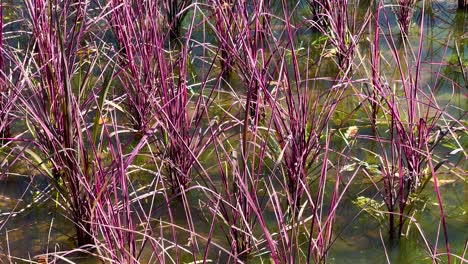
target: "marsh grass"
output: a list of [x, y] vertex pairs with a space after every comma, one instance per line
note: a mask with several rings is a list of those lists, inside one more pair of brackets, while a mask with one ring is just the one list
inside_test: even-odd
[[[450, 155], [466, 156], [463, 143], [457, 137], [465, 128], [466, 109], [458, 109], [459, 117], [452, 113], [454, 102], [442, 102], [439, 94], [444, 83], [452, 86], [451, 97], [463, 87], [444, 73], [445, 63], [425, 60], [425, 6], [423, 2], [418, 39], [407, 31], [415, 1], [399, 1], [396, 16], [383, 1], [362, 8], [366, 1], [308, 1], [309, 7], [288, 1], [136, 1], [132, 0], [84, 1], [26, 0], [24, 4], [25, 17], [18, 21], [17, 38], [0, 39], [0, 137], [4, 140], [0, 150], [2, 177], [14, 175], [14, 168], [23, 163], [35, 169], [33, 174], [46, 175], [48, 185], [45, 189], [31, 177], [31, 183], [41, 198], [41, 204], [50, 204], [67, 218], [74, 229], [75, 249], [42, 253], [39, 258], [71, 261], [71, 253], [84, 252], [108, 263], [257, 263], [326, 263], [336, 242], [364, 211], [382, 218], [380, 236], [388, 261], [391, 255], [385, 243], [400, 243], [398, 238], [413, 230], [434, 263], [446, 254], [449, 264], [456, 256], [452, 250], [439, 173], [443, 169], [461, 172], [463, 166], [438, 152], [450, 143]], [[437, 203], [441, 224], [434, 242], [422, 228], [416, 213], [421, 203], [420, 194], [431, 188]], [[369, 178], [374, 192], [374, 197], [359, 196], [354, 201], [361, 211], [343, 226], [339, 214], [363, 176]], [[396, 39], [389, 23], [397, 18], [406, 37]], [[371, 193], [370, 187], [358, 185], [358, 193]], [[437, 245], [443, 233], [445, 240], [445, 253]], [[441, 54], [444, 58], [451, 43], [448, 39]], [[426, 79], [423, 73], [430, 70], [434, 78]], [[362, 141], [377, 149], [361, 146]], [[379, 176], [370, 175], [373, 167]], [[1, 24], [3, 38], [5, 25]]]
[[[385, 28], [391, 32], [388, 20], [381, 27], [377, 21], [375, 33], [370, 50], [371, 54], [370, 69], [367, 73], [371, 82], [365, 86], [373, 87], [358, 96], [363, 96], [370, 107], [366, 111], [372, 123], [372, 140], [375, 140], [379, 148], [377, 156], [379, 161], [379, 172], [382, 179], [380, 184], [375, 185], [381, 194], [388, 211], [387, 217], [389, 237], [392, 241], [404, 235], [403, 229], [412, 222], [413, 211], [421, 193], [432, 178], [434, 183], [434, 193], [437, 198], [440, 211], [441, 227], [445, 237], [447, 256], [450, 263], [450, 247], [445, 216], [440, 193], [439, 185], [437, 185], [438, 171], [447, 160], [435, 158], [434, 152], [444, 136], [436, 132], [440, 123], [445, 122], [459, 124], [461, 120], [454, 118], [445, 111], [446, 106], [440, 106], [437, 100], [438, 83], [444, 81], [440, 71], [441, 67], [436, 67], [434, 74], [435, 78], [428, 82], [421, 79], [421, 72], [429, 68], [422, 60], [422, 55], [424, 43], [424, 13], [423, 11], [420, 27], [419, 47], [411, 48], [406, 42], [398, 49], [392, 34], [384, 35], [381, 28]], [[390, 47], [391, 63], [387, 57], [385, 64], [396, 65], [396, 70], [390, 72], [394, 77], [393, 81], [386, 78], [388, 72], [384, 71], [380, 46], [380, 37], [384, 38], [384, 43]], [[434, 259], [437, 248], [432, 247], [431, 251]], [[386, 11], [377, 11], [376, 20], [379, 21], [379, 14]], [[385, 119], [377, 125], [376, 118]], [[378, 116], [377, 109], [383, 113]], [[381, 129], [382, 123], [386, 129]]]

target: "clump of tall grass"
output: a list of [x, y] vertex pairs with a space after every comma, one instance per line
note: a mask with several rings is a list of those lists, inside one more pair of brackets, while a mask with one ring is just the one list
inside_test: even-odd
[[[191, 169], [208, 144], [209, 137], [203, 138], [202, 123], [207, 108], [211, 103], [214, 90], [207, 88], [208, 78], [204, 76], [198, 80], [202, 81], [200, 87], [189, 87], [189, 72], [188, 67], [190, 56], [190, 43], [193, 27], [193, 21], [191, 22], [184, 38], [179, 40], [178, 52], [167, 50], [165, 44], [168, 37], [163, 26], [159, 20], [161, 10], [157, 3], [150, 1], [141, 5], [126, 1], [122, 4], [114, 1], [112, 7], [112, 20], [110, 21], [119, 44], [123, 50], [123, 68], [119, 76], [127, 93], [132, 115], [137, 117], [136, 124], [141, 133], [155, 134], [155, 144], [159, 151], [159, 155], [166, 167], [168, 185], [174, 194], [179, 194], [189, 186]], [[148, 126], [158, 122], [162, 124], [162, 128], [155, 131], [148, 130]], [[206, 76], [210, 76], [211, 70], [207, 71]], [[134, 24], [136, 18], [139, 24]]]
[[[89, 2], [66, 2], [58, 3], [43, 1], [26, 1], [31, 33], [30, 42], [31, 49], [21, 57], [12, 51], [10, 56], [14, 62], [19, 80], [16, 89], [20, 92], [18, 109], [24, 115], [29, 132], [35, 144], [27, 150], [24, 156], [33, 163], [38, 163], [39, 171], [47, 177], [57, 193], [49, 197], [75, 226], [77, 245], [96, 248], [106, 257], [117, 262], [137, 263], [142, 250], [137, 247], [137, 236], [147, 237], [148, 228], [137, 232], [137, 225], [133, 222], [135, 217], [133, 204], [138, 197], [131, 197], [132, 189], [131, 182], [128, 178], [127, 169], [147, 141], [148, 134], [143, 135], [137, 145], [129, 152], [127, 147], [129, 143], [121, 138], [120, 134], [128, 133], [128, 129], [116, 124], [117, 111], [125, 113], [112, 86], [117, 76], [116, 57], [101, 55], [105, 53], [112, 54], [112, 49], [103, 41], [103, 35], [92, 33], [101, 27], [95, 22], [101, 19], [91, 20], [87, 16], [90, 9]], [[147, 129], [154, 130], [159, 123], [152, 123]], [[149, 221], [148, 216], [139, 218]]]
[[[419, 45], [415, 53], [412, 49], [398, 49], [392, 35], [387, 36], [382, 33], [385, 27], [390, 30], [388, 22], [382, 26], [379, 22], [381, 3], [375, 17], [375, 35], [371, 44], [370, 54], [371, 70], [367, 73], [369, 77], [369, 88], [362, 97], [371, 105], [368, 115], [371, 120], [373, 134], [371, 138], [376, 141], [379, 151], [377, 155], [380, 165], [381, 187], [377, 187], [387, 208], [389, 238], [394, 239], [402, 235], [404, 227], [411, 219], [415, 205], [419, 195], [432, 178], [434, 185], [434, 192], [437, 198], [440, 211], [441, 224], [445, 238], [448, 261], [450, 262], [451, 257], [446, 220], [439, 187], [437, 183], [438, 176], [437, 171], [444, 164], [444, 160], [437, 160], [434, 151], [445, 135], [434, 136], [441, 122], [448, 119], [450, 123], [461, 125], [460, 121], [446, 112], [446, 106], [439, 105], [436, 96], [439, 83], [445, 81], [441, 73], [441, 65], [434, 73], [436, 77], [428, 82], [422, 79], [422, 72], [424, 68], [422, 57], [424, 42], [424, 11], [421, 16]], [[388, 45], [390, 54], [386, 61], [389, 67], [396, 65], [396, 70], [389, 72], [396, 77], [391, 80], [387, 78], [387, 73], [381, 59], [381, 45]], [[434, 255], [437, 248], [432, 248]], [[380, 116], [375, 109], [381, 111]], [[381, 43], [380, 38], [386, 41]]]
[[[91, 215], [92, 199], [89, 195], [89, 190], [92, 179], [92, 172], [86, 142], [82, 133], [83, 120], [81, 114], [83, 109], [78, 98], [73, 91], [72, 82], [76, 72], [82, 70], [79, 66], [77, 53], [82, 47], [83, 36], [87, 29], [87, 19], [85, 15], [88, 5], [83, 2], [73, 4], [65, 3], [57, 4], [45, 1], [25, 1], [30, 20], [31, 38], [30, 42], [32, 49], [23, 63], [18, 57], [16, 62], [21, 81], [19, 85], [26, 91], [21, 94], [20, 99], [24, 113], [27, 118], [30, 132], [36, 142], [36, 146], [44, 160], [41, 163], [51, 163], [51, 170], [44, 172], [49, 176], [57, 191], [66, 202], [63, 207], [76, 227], [77, 243], [80, 246], [93, 243], [93, 237], [90, 232], [91, 228]], [[81, 89], [85, 89], [88, 79], [84, 78]], [[93, 69], [89, 66], [88, 71]]]
[[[273, 242], [262, 212], [262, 194], [258, 192], [262, 182], [262, 171], [264, 167], [266, 148], [265, 141], [258, 134], [260, 116], [259, 103], [261, 99], [258, 95], [262, 84], [262, 76], [259, 76], [256, 67], [256, 62], [265, 63], [263, 49], [265, 44], [260, 34], [262, 17], [259, 12], [265, 7], [257, 1], [252, 3], [252, 13], [246, 13], [247, 3], [242, 2], [216, 1], [213, 11], [216, 18], [213, 29], [218, 40], [220, 50], [221, 74], [226, 80], [230, 73], [237, 75], [246, 89], [245, 93], [237, 103], [239, 107], [231, 107], [226, 110], [232, 113], [234, 128], [239, 131], [236, 136], [219, 134], [215, 136], [215, 148], [221, 180], [220, 188], [212, 186], [221, 195], [210, 198], [212, 204], [217, 206], [213, 210], [219, 221], [226, 222], [226, 229], [222, 223], [222, 228], [231, 250], [235, 262], [243, 260], [258, 248], [256, 236], [253, 232], [256, 228], [260, 228], [265, 238], [265, 243], [272, 248]], [[278, 260], [276, 249], [271, 252], [273, 260]], [[231, 88], [235, 97], [241, 92]], [[233, 109], [238, 109], [242, 111], [233, 113]], [[251, 20], [252, 16], [259, 19]]]
[[[282, 27], [280, 36], [275, 37], [270, 25], [259, 23], [269, 15], [261, 12], [270, 8], [255, 1], [252, 5], [254, 11], [248, 17], [244, 11], [247, 7], [239, 3], [228, 6], [228, 10], [236, 10], [240, 13], [233, 13], [235, 29], [241, 32], [226, 38], [222, 31], [216, 33], [220, 41], [225, 48], [231, 51], [229, 59], [233, 72], [238, 74], [246, 90], [243, 98], [239, 101], [243, 112], [239, 113], [238, 123], [242, 124], [239, 147], [232, 143], [225, 145], [226, 140], [218, 140], [217, 156], [220, 169], [226, 167], [225, 172], [221, 171], [222, 183], [222, 195], [220, 204], [214, 197], [212, 203], [218, 206], [215, 210], [231, 227], [226, 234], [232, 249], [240, 256], [258, 251], [258, 248], [265, 247], [273, 263], [292, 263], [298, 260], [320, 262], [325, 260], [331, 241], [335, 212], [340, 200], [339, 179], [336, 183], [330, 203], [330, 212], [326, 214], [319, 213], [325, 204], [325, 190], [329, 165], [330, 137], [326, 135], [329, 128], [328, 124], [349, 83], [348, 75], [350, 68], [343, 68], [343, 75], [331, 77], [331, 87], [322, 91], [318, 86], [318, 80], [310, 76], [312, 66], [309, 52], [303, 52], [299, 55], [296, 45], [295, 30], [290, 21], [292, 16], [286, 3], [281, 2], [281, 19], [269, 18], [268, 22]], [[269, 207], [275, 217], [275, 227], [267, 226], [262, 212], [266, 212]], [[258, 241], [255, 235], [255, 229], [260, 229], [263, 239]], [[298, 241], [304, 237], [308, 241], [303, 245]], [[312, 191], [312, 184], [317, 184], [317, 192]]]

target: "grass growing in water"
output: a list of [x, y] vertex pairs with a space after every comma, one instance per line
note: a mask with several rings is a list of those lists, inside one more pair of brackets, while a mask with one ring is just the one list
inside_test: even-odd
[[[451, 65], [425, 59], [425, 4], [420, 7], [419, 38], [411, 38], [411, 30], [398, 42], [392, 32], [391, 20], [400, 19], [382, 2], [359, 9], [366, 1], [309, 1], [309, 6], [281, 1], [87, 1], [27, 0], [22, 7], [26, 16], [10, 23], [19, 26], [14, 30], [2, 24], [0, 130], [7, 131], [11, 123], [11, 137], [3, 132], [2, 138], [10, 140], [1, 150], [2, 174], [14, 178], [14, 164], [27, 164], [35, 169], [35, 174], [47, 175], [47, 189], [31, 177], [31, 183], [55, 210], [66, 216], [75, 230], [76, 249], [45, 254], [52, 260], [67, 259], [72, 252], [84, 251], [106, 262], [117, 263], [217, 262], [222, 263], [320, 263], [327, 262], [344, 231], [341, 216], [347, 200], [353, 200], [353, 186], [369, 174], [370, 161], [348, 156], [363, 149], [374, 156], [381, 180], [370, 175], [375, 196], [355, 199], [364, 212], [377, 212], [386, 222], [379, 229], [388, 229], [386, 239], [395, 241], [411, 224], [415, 225], [431, 260], [438, 263], [442, 249], [449, 262], [461, 257], [454, 253], [440, 179], [440, 170], [464, 171], [449, 157], [445, 160], [437, 156], [444, 143], [454, 147], [449, 154], [466, 157], [463, 140], [466, 130], [466, 110], [440, 101], [438, 93], [450, 86], [452, 94], [462, 93], [463, 85], [450, 79], [442, 71]], [[438, 248], [439, 232], [434, 239], [424, 234], [414, 213], [418, 195], [429, 190], [432, 183], [446, 249]], [[19, 213], [12, 209], [1, 228]], [[359, 145], [363, 140], [378, 147], [372, 150]], [[359, 214], [353, 219], [346, 219], [346, 226], [353, 225]], [[432, 69], [434, 79], [429, 79], [424, 73]], [[354, 126], [364, 115], [365, 125]], [[442, 56], [451, 48], [447, 40]], [[359, 186], [361, 192], [371, 192], [367, 188]], [[373, 28], [368, 36], [366, 31], [370, 24]], [[366, 125], [371, 134], [364, 134]]]

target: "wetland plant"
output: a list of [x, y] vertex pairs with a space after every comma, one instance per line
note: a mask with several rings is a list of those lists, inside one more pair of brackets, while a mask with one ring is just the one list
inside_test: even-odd
[[[51, 170], [45, 172], [50, 178], [57, 191], [66, 202], [62, 205], [75, 226], [78, 246], [93, 244], [94, 240], [91, 231], [91, 215], [92, 199], [89, 195], [89, 185], [92, 177], [91, 173], [87, 147], [82, 132], [83, 121], [81, 115], [82, 109], [78, 97], [74, 95], [72, 88], [72, 79], [77, 68], [77, 52], [81, 47], [81, 40], [87, 28], [87, 20], [85, 15], [87, 7], [86, 3], [56, 5], [51, 1], [40, 0], [25, 2], [31, 25], [31, 42], [32, 48], [23, 63], [17, 56], [16, 65], [22, 81], [18, 83], [18, 90], [28, 90], [20, 95], [21, 107], [28, 118], [29, 128], [37, 147], [42, 152], [38, 155], [43, 157], [42, 163], [51, 164]], [[85, 78], [82, 88], [87, 86]], [[84, 26], [78, 27], [75, 23], [79, 23]]]
[[[375, 185], [381, 193], [386, 207], [390, 240], [402, 236], [404, 227], [410, 220], [418, 197], [431, 178], [434, 184], [434, 192], [437, 198], [440, 211], [441, 224], [445, 238], [448, 261], [450, 262], [450, 250], [446, 220], [439, 188], [437, 184], [437, 170], [444, 164], [445, 160], [437, 160], [434, 151], [442, 138], [438, 137], [434, 141], [434, 133], [442, 120], [450, 120], [450, 124], [462, 125], [459, 120], [447, 114], [446, 107], [438, 104], [436, 97], [438, 83], [444, 81], [440, 71], [440, 65], [434, 72], [435, 78], [431, 80], [422, 80], [422, 72], [425, 66], [422, 61], [422, 57], [424, 29], [424, 11], [421, 20], [421, 35], [415, 56], [411, 50], [397, 48], [392, 35], [388, 36], [381, 33], [380, 25], [376, 23], [375, 37], [371, 49], [371, 65], [372, 71], [369, 78], [373, 93], [366, 92], [365, 97], [372, 106], [370, 109], [379, 108], [382, 112], [380, 125], [375, 122], [370, 123], [373, 129], [373, 137], [380, 149], [378, 156], [381, 164], [379, 164], [382, 187]], [[380, 45], [379, 36], [384, 38], [385, 42], [390, 48], [391, 58], [391, 65], [397, 65], [393, 75], [398, 76], [393, 82], [385, 78], [380, 63]], [[368, 112], [369, 118], [376, 119], [376, 112]], [[386, 129], [381, 128], [382, 121]], [[431, 250], [435, 254], [436, 248]]]
[[[456, 133], [465, 129], [466, 111], [460, 108], [450, 109], [451, 101], [442, 103], [438, 96], [444, 82], [455, 90], [463, 88], [443, 73], [445, 64], [427, 60], [424, 50], [425, 14], [423, 2], [418, 47], [413, 49], [411, 36], [402, 39], [397, 48], [383, 1], [360, 10], [361, 1], [309, 0], [309, 10], [298, 2], [262, 0], [247, 1], [131, 0], [85, 1], [26, 0], [23, 5], [26, 15], [18, 39], [0, 39], [0, 130], [12, 148], [0, 154], [17, 164], [23, 162], [47, 178], [48, 188], [32, 181], [42, 197], [48, 197], [49, 204], [74, 224], [77, 249], [40, 255], [70, 261], [69, 254], [83, 250], [108, 263], [209, 263], [250, 263], [254, 262], [289, 263], [326, 263], [344, 229], [355, 222], [339, 215], [354, 192], [375, 192], [373, 199], [364, 197], [355, 202], [366, 211], [377, 211], [388, 227], [388, 236], [394, 243], [415, 224], [434, 263], [439, 260], [437, 241], [431, 244], [417, 220], [418, 201], [427, 191], [435, 199], [449, 263], [453, 257], [448, 230], [449, 225], [439, 183], [441, 170], [445, 168], [464, 171], [448, 159], [438, 157], [448, 137], [453, 138], [451, 153], [465, 153]], [[369, 175], [372, 166], [363, 161], [351, 171], [345, 169], [354, 159], [348, 156], [368, 148], [358, 145], [365, 141], [378, 149], [368, 149], [376, 157], [379, 177]], [[416, 1], [398, 1], [400, 28], [409, 24]], [[375, 190], [366, 187], [358, 181], [362, 171], [368, 175]], [[2, 173], [14, 176], [13, 165], [0, 160]], [[370, 135], [360, 134], [361, 110]], [[363, 31], [371, 24], [375, 27], [363, 45]], [[12, 137], [7, 134], [9, 124], [15, 124]], [[450, 49], [447, 43], [442, 56]]]

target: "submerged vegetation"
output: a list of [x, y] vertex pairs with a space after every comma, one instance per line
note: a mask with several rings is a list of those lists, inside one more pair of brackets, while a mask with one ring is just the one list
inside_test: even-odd
[[[11, 262], [52, 263], [64, 261], [71, 263], [340, 263], [354, 248], [351, 244], [372, 235], [379, 246], [372, 248], [389, 263], [465, 263], [468, 243], [460, 234], [466, 226], [467, 198], [454, 198], [454, 190], [466, 193], [467, 123], [467, 60], [466, 11], [454, 1], [419, 1], [313, 0], [302, 1], [268, 0], [237, 1], [231, 0], [190, 1], [144, 0], [36, 0], [14, 1], [0, 0], [0, 209], [0, 259]], [[391, 252], [404, 247], [416, 247], [413, 259], [403, 260]], [[27, 225], [38, 239], [30, 244], [20, 234]], [[436, 16], [437, 11], [446, 12], [442, 19]], [[368, 258], [369, 264], [384, 260]]]

